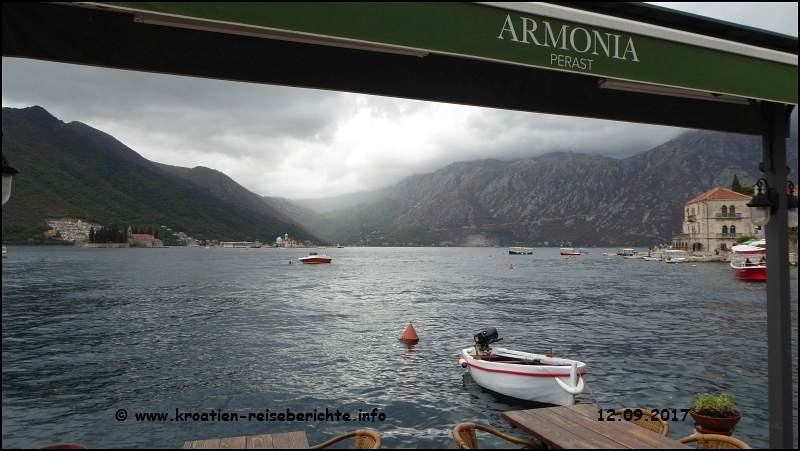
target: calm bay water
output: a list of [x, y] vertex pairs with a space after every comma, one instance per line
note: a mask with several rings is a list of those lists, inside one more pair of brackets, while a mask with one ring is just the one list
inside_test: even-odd
[[[458, 422], [479, 422], [516, 436], [525, 436], [502, 419], [501, 412], [531, 407], [481, 390], [458, 365], [458, 354], [482, 328], [497, 327], [507, 348], [545, 353], [551, 346], [558, 356], [579, 359], [588, 365], [586, 381], [603, 408], [637, 407], [672, 410], [691, 407], [698, 392], [730, 392], [744, 415], [735, 435], [754, 447], [767, 447], [767, 367], [765, 285], [735, 280], [726, 264], [669, 264], [603, 257], [597, 248], [588, 257], [563, 260], [556, 249], [537, 249], [532, 256], [508, 256], [503, 248], [361, 248], [329, 249], [333, 264], [314, 266], [296, 264], [308, 250], [193, 248], [151, 249], [97, 249], [11, 246], [2, 264], [2, 447], [39, 447], [59, 443], [80, 443], [92, 447], [182, 447], [183, 441], [304, 430], [312, 445], [361, 427], [380, 431], [386, 448], [454, 448], [451, 431]], [[376, 411], [385, 414], [385, 421], [259, 422], [136, 422], [135, 412], [164, 412], [173, 420], [178, 412], [273, 412]], [[795, 422], [797, 418], [797, 268], [791, 268]], [[692, 434], [691, 417], [670, 423], [670, 438], [680, 438]], [[408, 347], [398, 340], [411, 319], [421, 339], [418, 345]], [[505, 442], [480, 434], [481, 447], [503, 447]], [[578, 397], [580, 403], [596, 405], [588, 391]], [[114, 418], [120, 408], [129, 414], [123, 422]]]

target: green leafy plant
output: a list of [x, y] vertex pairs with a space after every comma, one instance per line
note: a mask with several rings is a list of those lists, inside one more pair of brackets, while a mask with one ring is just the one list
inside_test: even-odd
[[734, 410], [734, 399], [733, 395], [723, 393], [716, 397], [706, 393], [698, 394], [698, 399], [694, 408], [695, 413], [711, 417], [722, 418], [730, 418], [738, 416]]

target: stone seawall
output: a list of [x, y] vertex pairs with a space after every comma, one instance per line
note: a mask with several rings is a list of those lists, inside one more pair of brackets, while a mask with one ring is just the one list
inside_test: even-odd
[[87, 243], [82, 246], [88, 248], [128, 248], [130, 244], [126, 243]]

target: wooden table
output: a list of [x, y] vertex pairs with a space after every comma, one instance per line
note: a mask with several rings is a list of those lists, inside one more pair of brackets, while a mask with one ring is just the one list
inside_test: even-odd
[[224, 448], [237, 449], [308, 449], [309, 446], [305, 432], [293, 432], [247, 436], [206, 440], [190, 441], [184, 443], [183, 449], [220, 449]]
[[516, 411], [503, 412], [501, 417], [553, 448], [691, 448], [681, 443], [625, 421], [598, 421], [599, 415], [596, 409], [588, 405], [574, 405]]

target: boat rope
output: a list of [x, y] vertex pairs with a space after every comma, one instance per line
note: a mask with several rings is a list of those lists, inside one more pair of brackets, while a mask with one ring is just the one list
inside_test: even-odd
[[579, 372], [578, 375], [584, 383], [584, 384], [589, 391], [594, 400], [600, 409], [603, 410], [603, 409], [599, 402], [591, 390], [589, 386], [585, 381], [585, 380], [581, 374]]

